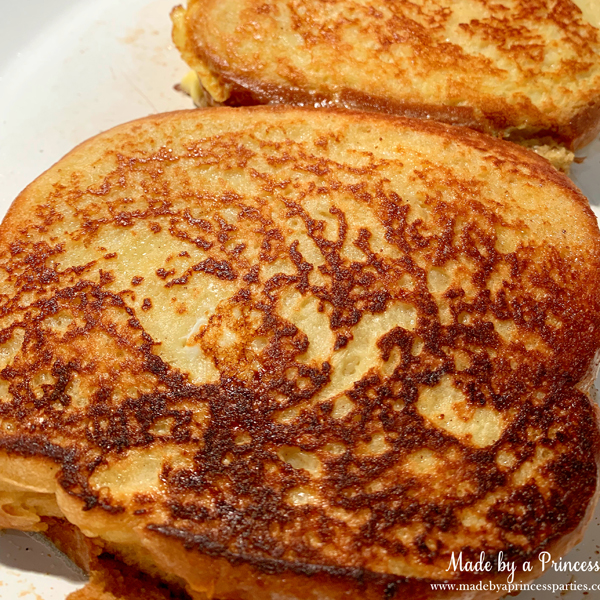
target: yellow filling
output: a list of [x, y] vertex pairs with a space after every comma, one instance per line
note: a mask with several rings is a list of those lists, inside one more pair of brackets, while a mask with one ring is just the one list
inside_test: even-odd
[[208, 106], [208, 102], [205, 91], [200, 82], [198, 74], [194, 70], [190, 70], [182, 79], [180, 84], [182, 91], [191, 97], [195, 105], [200, 108], [204, 108]]

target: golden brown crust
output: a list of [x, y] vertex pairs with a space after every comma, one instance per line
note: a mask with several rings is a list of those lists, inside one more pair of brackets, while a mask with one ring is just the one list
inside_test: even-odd
[[233, 106], [280, 103], [311, 106], [356, 108], [437, 120], [467, 126], [515, 141], [546, 137], [573, 150], [586, 144], [596, 136], [600, 122], [600, 43], [597, 29], [585, 22], [578, 7], [570, 0], [528, 2], [517, 0], [500, 4], [484, 0], [465, 4], [441, 0], [426, 3], [402, 1], [364, 4], [349, 0], [302, 2], [291, 0], [250, 1], [229, 3], [212, 0], [189, 0], [186, 10], [175, 10], [174, 40], [189, 66], [198, 71], [202, 82], [215, 100]]
[[44, 457], [59, 466], [55, 494], [64, 516], [86, 534], [101, 537], [104, 548], [138, 548], [158, 566], [185, 580], [196, 598], [340, 598], [352, 592], [368, 598], [433, 597], [430, 581], [472, 581], [474, 576], [446, 571], [452, 552], [464, 551], [466, 559], [485, 551], [493, 563], [500, 551], [520, 564], [544, 548], [564, 552], [577, 542], [597, 497], [598, 423], [588, 392], [600, 338], [600, 233], [587, 201], [568, 179], [530, 151], [462, 128], [386, 115], [277, 108], [182, 111], [126, 124], [84, 143], [26, 189], [13, 204], [0, 230], [0, 447], [14, 457]]

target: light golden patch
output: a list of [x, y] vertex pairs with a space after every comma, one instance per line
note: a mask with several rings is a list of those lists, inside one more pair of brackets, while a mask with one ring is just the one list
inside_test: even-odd
[[355, 407], [355, 405], [347, 396], [343, 395], [338, 398], [334, 401], [333, 409], [331, 415], [335, 419], [343, 419], [353, 411]]
[[295, 469], [303, 469], [307, 471], [313, 476], [318, 474], [322, 468], [321, 462], [315, 454], [301, 450], [301, 448], [284, 446], [278, 449], [277, 453], [280, 459], [290, 465]]
[[294, 488], [288, 491], [288, 501], [292, 504], [296, 506], [318, 503], [318, 496], [312, 491], [308, 488], [304, 487], [297, 487], [299, 488]]
[[504, 428], [503, 418], [495, 409], [487, 407], [477, 408], [468, 406], [464, 394], [453, 385], [451, 377], [445, 375], [435, 387], [425, 387], [421, 388], [417, 405], [419, 413], [425, 417], [433, 425], [477, 447], [485, 447], [491, 445], [499, 439]]
[[406, 459], [405, 466], [411, 471], [419, 475], [434, 475], [437, 469], [441, 468], [443, 463], [440, 460], [431, 450], [423, 449], [409, 455]]

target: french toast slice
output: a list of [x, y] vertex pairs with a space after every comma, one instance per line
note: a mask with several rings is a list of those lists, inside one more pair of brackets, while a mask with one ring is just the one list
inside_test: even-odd
[[[586, 200], [569, 180], [532, 152], [461, 127], [378, 114], [259, 107], [239, 109], [218, 108], [153, 116], [117, 127], [80, 145], [29, 186], [14, 202], [0, 227], [0, 526], [42, 531], [94, 564], [94, 547], [163, 582], [176, 596], [183, 588], [193, 600], [313, 600], [472, 597], [472, 592], [433, 589], [432, 584], [508, 580], [498, 569], [499, 557], [517, 564], [516, 583], [540, 574], [539, 552], [548, 550], [556, 560], [578, 542], [597, 502], [599, 433], [595, 406], [590, 397], [600, 343], [600, 231]], [[490, 572], [470, 573], [450, 566], [461, 551], [465, 562], [485, 557]], [[62, 518], [86, 538], [56, 534]], [[496, 598], [506, 593], [500, 589], [479, 598]]]
[[497, 3], [486, 0], [309, 0], [188, 0], [187, 7], [177, 6], [173, 12], [173, 40], [199, 81], [185, 80], [196, 101], [234, 105], [286, 103], [307, 106], [338, 106], [432, 119], [462, 125], [535, 147], [558, 166], [566, 169], [573, 158], [572, 151], [590, 142], [599, 133], [600, 117], [600, 4], [581, 0], [509, 0]]

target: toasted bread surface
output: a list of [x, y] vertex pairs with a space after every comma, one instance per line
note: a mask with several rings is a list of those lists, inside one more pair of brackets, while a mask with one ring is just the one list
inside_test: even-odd
[[253, 109], [210, 109], [161, 115], [120, 126], [79, 146], [26, 189], [13, 204], [0, 229], [0, 454], [1, 526], [43, 530], [46, 516], [63, 518], [134, 563], [184, 582], [192, 598], [335, 599], [359, 593], [365, 598], [452, 597], [429, 586], [433, 581], [476, 581], [476, 575], [448, 569], [453, 551], [474, 560], [484, 551], [495, 572], [499, 553], [521, 565], [545, 548], [558, 557], [578, 541], [596, 500], [599, 436], [595, 408], [589, 397], [600, 345], [600, 233], [587, 201], [570, 181], [530, 151], [463, 128], [375, 114], [262, 107]]
[[185, 61], [198, 73], [201, 81], [215, 101], [236, 105], [275, 103], [351, 107], [434, 119], [468, 126], [515, 141], [536, 139], [541, 146], [549, 141], [574, 149], [594, 139], [600, 124], [600, 10], [591, 3], [582, 3], [584, 14], [572, 0], [509, 0], [501, 3], [489, 0], [378, 0], [366, 2], [358, 0], [188, 0], [187, 8], [179, 7], [173, 11], [173, 38]]

